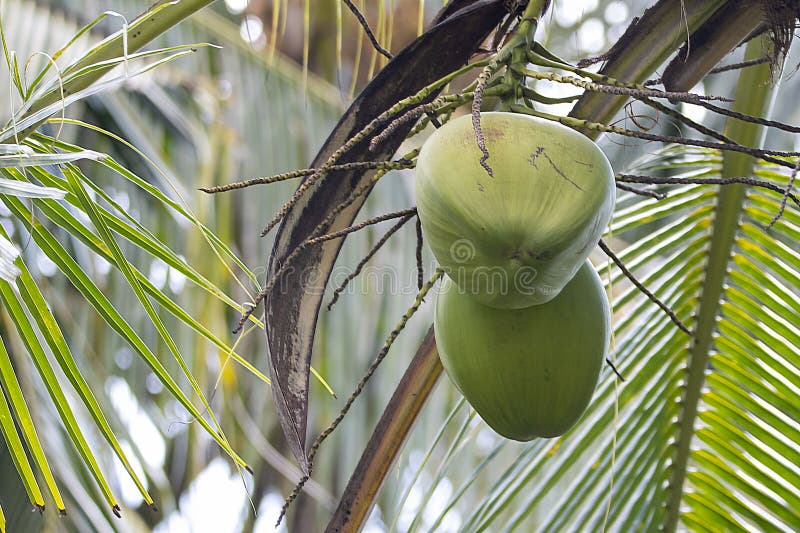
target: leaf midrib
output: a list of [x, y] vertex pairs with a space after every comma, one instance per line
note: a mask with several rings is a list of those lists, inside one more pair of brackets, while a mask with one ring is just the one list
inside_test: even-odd
[[[720, 304], [728, 274], [734, 242], [738, 231], [747, 190], [745, 184], [720, 187], [713, 225], [707, 265], [699, 304], [693, 343], [690, 350], [683, 397], [681, 403], [683, 410], [679, 419], [676, 447], [667, 501], [664, 528], [667, 532], [675, 531], [679, 521], [681, 503], [684, 497], [684, 485], [695, 432], [694, 428], [710, 355], [713, 337], [717, 329]], [[733, 109], [744, 114], [767, 117], [772, 106], [774, 91], [765, 82], [769, 80], [770, 68], [767, 63], [743, 72], [739, 79]], [[764, 138], [764, 127], [731, 119], [727, 122], [725, 134], [743, 145], [762, 147]], [[756, 159], [742, 154], [726, 153], [723, 157], [722, 178], [753, 175]], [[745, 60], [764, 56], [767, 44], [761, 39], [753, 39], [747, 47]]]

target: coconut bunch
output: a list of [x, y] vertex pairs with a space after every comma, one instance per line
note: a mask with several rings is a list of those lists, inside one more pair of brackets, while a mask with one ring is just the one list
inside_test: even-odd
[[585, 136], [558, 123], [516, 113], [494, 112], [480, 114], [478, 129], [468, 114], [450, 121], [434, 132], [422, 147], [416, 166], [415, 191], [418, 213], [425, 238], [446, 276], [437, 297], [434, 326], [440, 357], [450, 379], [490, 427], [503, 436], [520, 441], [561, 435], [578, 421], [592, 398], [608, 348], [611, 325], [609, 306], [601, 281], [587, 258], [609, 222], [614, 205], [615, 183], [613, 171], [603, 152]]

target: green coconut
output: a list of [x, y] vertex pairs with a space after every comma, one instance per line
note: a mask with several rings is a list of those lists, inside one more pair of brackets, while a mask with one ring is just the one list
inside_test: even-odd
[[438, 351], [447, 375], [486, 423], [502, 436], [523, 442], [538, 437], [553, 437], [563, 434], [579, 420], [592, 398], [607, 351], [610, 334], [610, 314], [607, 298], [600, 279], [588, 259], [575, 276], [554, 299], [547, 303], [522, 309], [498, 309], [483, 305], [460, 289], [452, 280], [446, 277], [437, 297], [434, 324]]
[[607, 225], [614, 207], [615, 189], [613, 170], [603, 152], [588, 138], [558, 123], [512, 113], [490, 112], [481, 114], [482, 130], [493, 176], [480, 165], [481, 153], [477, 145], [470, 116], [462, 116], [447, 123], [433, 133], [422, 147], [416, 169], [415, 189], [417, 208], [427, 242], [441, 266], [460, 287], [487, 305], [500, 308], [521, 308], [544, 303], [555, 297], [583, 264]]

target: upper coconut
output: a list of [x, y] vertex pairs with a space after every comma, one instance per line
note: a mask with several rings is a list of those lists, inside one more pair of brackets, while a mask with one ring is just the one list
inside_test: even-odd
[[478, 147], [470, 116], [463, 116], [450, 121], [434, 132], [422, 147], [416, 167], [416, 203], [427, 241], [437, 259], [447, 273], [461, 288], [487, 305], [500, 308], [521, 308], [546, 302], [556, 296], [582, 265], [607, 225], [613, 209], [615, 195], [613, 171], [603, 152], [588, 138], [560, 124], [520, 114], [490, 112], [481, 114], [482, 132], [489, 155], [488, 163], [493, 171], [491, 177], [480, 163], [481, 153]]

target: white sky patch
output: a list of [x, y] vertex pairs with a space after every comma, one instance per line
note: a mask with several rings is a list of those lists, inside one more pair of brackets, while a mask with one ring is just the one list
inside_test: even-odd
[[[542, 80], [536, 82], [535, 87], [536, 91], [545, 96], [557, 98], [572, 96], [580, 93], [581, 89], [565, 84], [551, 82]], [[543, 105], [542, 109], [549, 113], [560, 115], [567, 115], [575, 103], [566, 102], [566, 103]]]
[[607, 5], [604, 11], [604, 17], [607, 23], [614, 25], [623, 23], [628, 20], [629, 12], [628, 6], [624, 2], [618, 1], [614, 1]]
[[146, 462], [152, 467], [158, 469], [163, 468], [166, 454], [165, 442], [157, 428], [140, 406], [138, 401], [125, 381], [118, 377], [110, 377], [106, 382], [106, 392], [113, 406], [121, 420], [127, 426], [128, 432], [133, 438], [135, 445]]
[[380, 507], [377, 505], [374, 506], [362, 531], [362, 533], [384, 533], [388, 529], [386, 524], [382, 521], [382, 513]]
[[498, 442], [498, 437], [496, 433], [487, 426], [484, 426], [478, 433], [475, 440], [475, 444], [482, 454], [486, 455], [494, 449]]
[[163, 385], [156, 375], [150, 372], [145, 378], [145, 382], [146, 388], [149, 393], [154, 395], [160, 393], [163, 389]]
[[[707, 114], [707, 110], [706, 108], [686, 103], [681, 103], [680, 107], [680, 111], [692, 120], [696, 122], [703, 122]], [[690, 92], [701, 95], [705, 95], [705, 88], [702, 82], [692, 88]]]
[[247, 498], [245, 488], [238, 473], [230, 468], [226, 461], [216, 457], [197, 477], [191, 484], [185, 494], [180, 498], [179, 511], [171, 514], [153, 529], [155, 533], [172, 533], [180, 531], [195, 532], [238, 533]]
[[270, 492], [263, 498], [259, 508], [259, 516], [254, 525], [254, 533], [284, 533], [287, 532], [284, 520], [278, 528], [274, 527], [284, 502], [284, 497], [275, 492]]
[[152, 262], [148, 276], [149, 281], [158, 289], [162, 289], [167, 281], [167, 276], [169, 267], [162, 261], [157, 259]]
[[182, 273], [173, 267], [169, 267], [169, 281], [168, 281], [170, 290], [176, 294], [181, 292], [186, 282], [186, 276]]
[[111, 269], [112, 265], [104, 258], [96, 254], [92, 256], [95, 268], [97, 273], [103, 276], [107, 275]]
[[555, 19], [558, 25], [565, 28], [570, 27], [582, 20], [585, 15], [594, 11], [598, 5], [598, 0], [561, 0], [556, 5], [554, 13]]
[[[448, 478], [443, 478], [436, 486], [429, 498], [425, 503], [425, 509], [423, 513], [423, 521], [426, 526], [424, 530], [430, 530], [437, 519], [446, 506], [453, 492], [453, 486], [451, 482]], [[461, 522], [460, 516], [456, 513], [448, 513], [449, 527], [445, 525], [444, 521], [437, 527], [437, 531], [448, 532], [457, 532]]]
[[583, 51], [591, 53], [596, 53], [602, 51], [606, 44], [605, 37], [605, 25], [599, 18], [590, 18], [582, 23], [577, 33], [577, 39], [578, 47]]
[[235, 14], [239, 14], [243, 12], [248, 6], [249, 0], [225, 0], [226, 7], [230, 13]]
[[607, 28], [606, 37], [608, 42], [613, 43], [617, 41], [625, 32], [626, 26], [622, 25], [614, 25]]
[[563, 7], [566, 2], [560, 2], [554, 12], [555, 21], [558, 25], [565, 28], [571, 27], [579, 21], [581, 17], [581, 12], [570, 7]]
[[129, 368], [133, 360], [133, 353], [131, 349], [126, 346], [119, 349], [115, 354], [115, 362], [120, 369], [125, 369]]
[[[120, 460], [115, 455], [114, 460], [114, 467], [119, 483], [120, 495], [126, 506], [133, 508], [140, 506], [143, 501], [143, 497]], [[121, 441], [120, 446], [127, 457], [134, 471], [147, 489], [147, 481], [144, 470], [134, 454], [130, 444], [126, 441]]]
[[113, 191], [110, 196], [117, 202], [122, 210], [128, 211], [130, 207], [130, 197], [127, 191], [121, 190], [123, 191]]
[[461, 531], [461, 527], [463, 520], [461, 514], [457, 509], [453, 508], [444, 516], [438, 529], [436, 530], [445, 532], [449, 531], [456, 532]]
[[419, 485], [415, 485], [410, 491], [407, 499], [401, 510], [397, 520], [397, 526], [399, 531], [408, 531], [416, 515], [418, 508], [422, 502], [423, 491], [419, 487]]
[[263, 29], [263, 23], [260, 18], [254, 15], [246, 15], [243, 20], [240, 27], [240, 35], [243, 40], [255, 47], [263, 46], [266, 42], [266, 38]]
[[415, 449], [409, 455], [408, 464], [411, 469], [416, 470], [420, 467], [423, 461], [425, 456], [423, 452]]
[[47, 277], [53, 276], [58, 270], [57, 265], [43, 252], [39, 251], [36, 255], [36, 266], [39, 272], [43, 275]]

